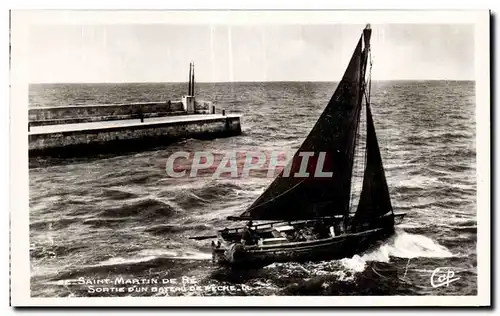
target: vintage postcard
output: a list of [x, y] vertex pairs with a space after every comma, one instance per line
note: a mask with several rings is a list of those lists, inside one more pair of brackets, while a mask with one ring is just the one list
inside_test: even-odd
[[14, 306], [484, 306], [490, 306], [490, 102], [489, 11], [11, 11], [11, 301]]

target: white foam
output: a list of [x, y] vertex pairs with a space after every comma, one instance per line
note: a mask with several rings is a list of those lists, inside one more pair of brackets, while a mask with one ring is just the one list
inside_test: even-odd
[[453, 255], [448, 249], [429, 238], [422, 235], [410, 234], [402, 231], [397, 233], [396, 237], [393, 245], [384, 245], [389, 248], [388, 250], [389, 254], [396, 257], [403, 258], [429, 257], [436, 258], [443, 258], [452, 257]]
[[434, 258], [443, 258], [452, 257], [453, 255], [447, 248], [439, 244], [426, 236], [407, 233], [403, 231], [398, 231], [390, 240], [376, 249], [361, 255], [355, 255], [351, 258], [345, 258], [339, 261], [346, 269], [356, 272], [362, 272], [366, 267], [366, 262], [370, 261], [389, 262], [391, 256], [401, 258], [408, 258], [408, 259], [421, 257]]
[[351, 258], [345, 258], [340, 260], [340, 263], [347, 269], [356, 272], [360, 272], [364, 271], [366, 264], [366, 260], [358, 255], [355, 255]]
[[145, 262], [155, 259], [155, 257], [154, 256], [150, 256], [148, 257], [132, 258], [114, 257], [107, 260], [103, 261], [96, 265], [94, 266], [106, 266], [122, 264], [131, 264]]
[[212, 258], [212, 254], [208, 253], [201, 252], [193, 250], [189, 250], [155, 249], [146, 249], [141, 251], [136, 255], [141, 256], [145, 256], [147, 257], [152, 256], [158, 258], [180, 259], [199, 260], [208, 260]]
[[137, 263], [146, 262], [159, 258], [175, 259], [194, 260], [209, 260], [213, 257], [211, 254], [195, 251], [170, 250], [160, 249], [146, 249], [141, 251], [134, 256], [129, 258], [117, 257], [111, 258], [107, 260], [103, 261], [95, 266], [105, 266], [123, 264], [133, 264]]

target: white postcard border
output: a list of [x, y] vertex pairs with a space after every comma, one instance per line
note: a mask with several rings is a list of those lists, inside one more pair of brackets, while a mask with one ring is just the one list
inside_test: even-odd
[[[287, 11], [12, 11], [11, 32], [12, 53], [11, 69], [10, 141], [11, 284], [12, 306], [218, 306], [475, 306], [491, 304], [490, 279], [491, 275], [490, 256], [491, 243], [490, 220], [490, 81], [489, 12], [485, 10], [477, 11], [408, 11], [404, 10], [392, 11], [302, 11]], [[238, 24], [279, 23], [294, 24], [305, 23], [323, 24], [334, 23], [365, 24], [408, 23], [431, 24], [462, 23], [475, 25], [476, 114], [477, 184], [477, 246], [478, 296], [327, 296], [316, 297], [303, 296], [299, 298], [286, 296], [260, 297], [146, 297], [106, 298], [30, 298], [29, 217], [29, 195], [27, 115], [28, 103], [28, 53], [29, 27], [35, 24], [55, 24], [155, 23], [188, 24], [197, 23]]]

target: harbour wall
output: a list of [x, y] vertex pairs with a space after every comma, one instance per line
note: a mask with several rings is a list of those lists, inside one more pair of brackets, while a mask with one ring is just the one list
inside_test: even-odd
[[[182, 101], [168, 101], [166, 102], [148, 102], [121, 104], [99, 105], [81, 105], [48, 107], [35, 107], [29, 109], [28, 117], [30, 126], [37, 126], [61, 124], [67, 124], [102, 121], [121, 120], [139, 118], [163, 117], [168, 116], [183, 115], [187, 114]], [[203, 101], [195, 101], [194, 110], [194, 114], [201, 114], [216, 113], [211, 102]]]
[[241, 132], [240, 115], [198, 115], [194, 114], [167, 118], [154, 121], [127, 120], [119, 122], [124, 124], [111, 125], [109, 121], [101, 127], [95, 125], [100, 123], [75, 124], [79, 125], [87, 125], [94, 124], [91, 128], [54, 130], [53, 126], [44, 126], [34, 127], [29, 135], [29, 156], [53, 155], [60, 156], [78, 156], [104, 152], [127, 152], [169, 144], [175, 141], [186, 138], [207, 139], [239, 135]]

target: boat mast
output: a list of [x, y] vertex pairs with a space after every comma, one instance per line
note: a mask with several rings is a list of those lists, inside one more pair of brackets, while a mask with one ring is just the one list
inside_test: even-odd
[[[368, 78], [365, 82], [365, 77], [366, 71], [363, 77], [363, 94], [365, 98], [365, 107], [369, 107], [371, 99], [370, 100], [371, 92], [371, 78], [372, 64], [371, 53], [370, 40], [371, 34], [370, 24], [367, 24], [367, 27], [370, 31], [366, 48], [366, 60], [369, 61], [370, 65], [368, 73]], [[363, 177], [364, 179], [364, 174], [366, 170], [367, 162], [367, 151], [366, 149], [368, 133], [367, 134], [368, 127], [365, 123], [366, 127], [365, 142], [365, 146], [363, 162]], [[368, 118], [366, 115], [365, 121], [367, 122]], [[367, 80], [368, 82], [368, 90], [367, 87]], [[368, 91], [368, 93], [365, 92]]]
[[[370, 72], [367, 85], [365, 81], [364, 90], [368, 92], [365, 93], [366, 125], [367, 129], [365, 159], [365, 167], [363, 179], [363, 184], [356, 212], [351, 223], [351, 231], [356, 231], [360, 224], [369, 222], [390, 212], [392, 216], [392, 220], [394, 220], [394, 215], [381, 155], [376, 134], [373, 118], [371, 111], [370, 99], [371, 89], [371, 66], [372, 62], [370, 57]], [[367, 52], [370, 53], [369, 46]]]
[[[366, 83], [365, 78], [366, 72], [367, 58], [370, 51], [370, 44], [371, 32], [372, 32], [370, 24], [367, 24], [363, 31], [362, 40], [361, 42], [363, 43], [362, 56], [360, 59], [359, 76], [358, 89], [359, 89], [358, 93], [359, 97], [357, 107], [361, 110], [363, 99], [366, 95]], [[350, 171], [351, 173], [351, 182], [349, 188], [349, 200], [343, 218], [344, 229], [347, 230], [349, 219], [350, 211], [353, 201], [352, 179], [355, 172], [354, 163]], [[356, 129], [354, 133], [354, 143], [353, 145], [354, 155], [356, 155], [356, 146], [358, 143], [358, 139], [360, 115], [358, 115], [357, 120]], [[365, 152], [365, 161], [366, 159], [366, 150]]]

